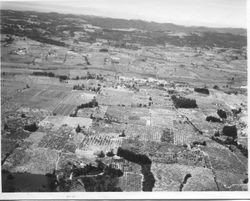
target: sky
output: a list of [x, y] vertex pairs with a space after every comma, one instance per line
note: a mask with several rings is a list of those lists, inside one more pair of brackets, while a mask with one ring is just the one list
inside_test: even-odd
[[247, 5], [247, 0], [69, 0], [65, 1], [53, 0], [52, 1], [46, 0], [34, 0], [30, 1], [1, 1], [1, 9], [28, 10], [46, 12], [52, 12], [67, 13], [89, 15], [93, 15], [107, 17], [127, 19], [138, 19], [163, 23], [173, 23], [181, 25], [192, 26], [226, 27], [243, 28], [247, 28]]

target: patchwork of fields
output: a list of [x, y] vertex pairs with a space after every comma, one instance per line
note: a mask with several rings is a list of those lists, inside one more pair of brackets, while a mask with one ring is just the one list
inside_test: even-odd
[[[242, 39], [233, 43], [220, 43], [218, 38], [212, 45], [203, 39], [207, 33], [177, 33], [166, 31], [145, 31], [140, 30], [124, 31], [86, 24], [89, 18], [80, 23], [78, 18], [54, 14], [55, 19], [48, 14], [35, 17], [27, 13], [20, 12], [20, 21], [15, 19], [13, 12], [5, 11], [2, 29], [6, 31], [1, 34], [1, 143], [2, 172], [6, 173], [5, 191], [29, 191], [20, 187], [10, 186], [13, 175], [20, 174], [38, 174], [53, 180], [51, 191], [61, 192], [82, 191], [246, 191], [248, 180], [247, 83], [247, 64], [246, 49], [244, 45], [235, 48], [228, 45], [241, 43]], [[35, 38], [32, 29], [27, 36], [19, 28], [28, 24], [30, 19], [44, 21], [53, 21], [54, 25], [46, 24], [46, 33], [53, 33], [54, 37], [37, 34], [42, 38]], [[43, 29], [34, 24], [34, 29], [41, 34]], [[219, 37], [221, 33], [213, 32], [214, 37]], [[6, 33], [15, 28], [15, 34]], [[37, 191], [47, 191], [42, 186]], [[168, 41], [160, 43], [166, 37]], [[21, 21], [23, 25], [16, 26]], [[9, 27], [8, 22], [14, 25]], [[234, 37], [223, 33], [228, 37]]]

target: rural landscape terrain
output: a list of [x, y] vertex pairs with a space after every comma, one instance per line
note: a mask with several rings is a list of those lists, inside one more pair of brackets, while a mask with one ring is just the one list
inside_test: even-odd
[[146, 191], [248, 191], [248, 177], [247, 89], [247, 38], [245, 29], [227, 28], [188, 27], [167, 23], [148, 22], [140, 20], [129, 20], [79, 15], [1, 10], [1, 144], [2, 192], [59, 192]]

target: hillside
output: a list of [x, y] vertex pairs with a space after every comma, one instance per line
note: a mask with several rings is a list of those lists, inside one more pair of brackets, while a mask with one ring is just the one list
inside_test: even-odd
[[[130, 20], [106, 18], [91, 16], [83, 16], [67, 14], [52, 13], [24, 12], [18, 11], [2, 10], [1, 14], [2, 22], [1, 32], [5, 34], [14, 34], [18, 36], [26, 36], [31, 39], [41, 42], [63, 46], [67, 44], [65, 41], [71, 37], [75, 38], [75, 42], [79, 41], [96, 42], [96, 38], [115, 41], [121, 46], [125, 42], [134, 43], [138, 43], [142, 45], [164, 45], [167, 43], [181, 47], [185, 46], [192, 47], [199, 47], [208, 48], [215, 47], [240, 49], [247, 46], [246, 30], [242, 29], [224, 28], [190, 27], [181, 26], [168, 23], [160, 24], [162, 23], [149, 22], [138, 20]], [[84, 33], [84, 37], [76, 37], [76, 33], [80, 35]]]

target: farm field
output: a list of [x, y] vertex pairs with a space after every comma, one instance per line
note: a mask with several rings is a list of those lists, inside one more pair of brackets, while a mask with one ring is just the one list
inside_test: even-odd
[[[128, 192], [161, 191], [248, 191], [248, 134], [247, 69], [246, 30], [188, 27], [166, 28], [167, 24], [157, 24], [141, 21], [126, 20], [118, 23], [119, 19], [71, 15], [65, 14], [1, 10], [1, 159], [4, 175], [3, 190], [10, 192], [49, 191], [53, 192], [90, 191]], [[20, 187], [18, 178], [26, 178], [34, 176], [52, 180], [51, 187]]]

